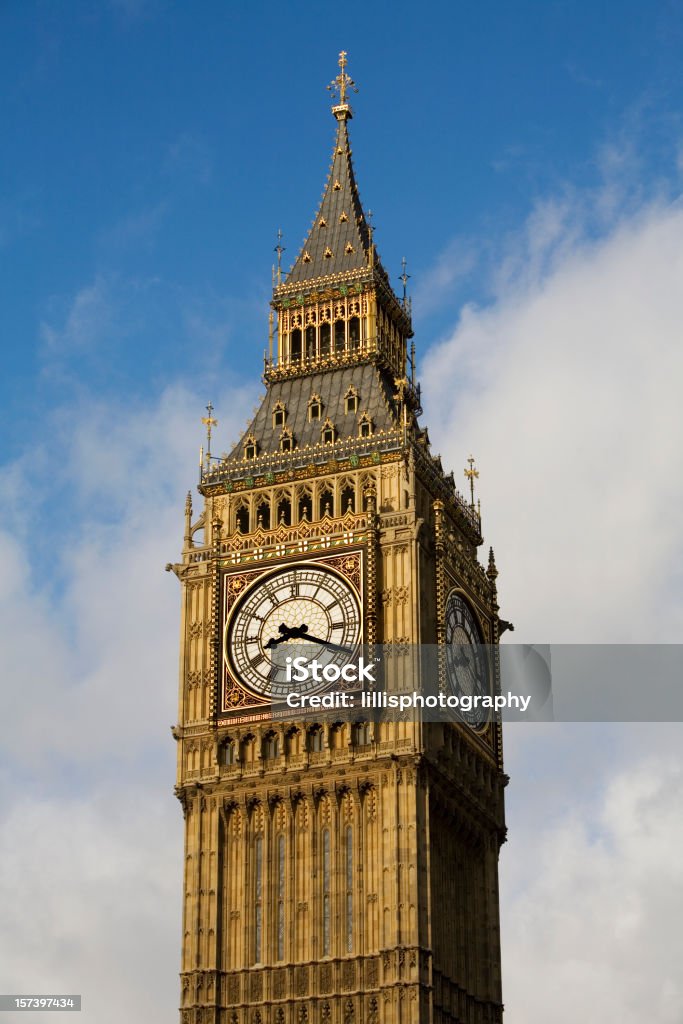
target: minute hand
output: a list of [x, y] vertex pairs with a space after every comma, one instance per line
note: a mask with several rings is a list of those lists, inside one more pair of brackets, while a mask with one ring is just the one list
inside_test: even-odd
[[329, 641], [314, 636], [306, 631], [300, 634], [301, 639], [316, 643], [331, 649], [351, 654], [355, 650], [352, 648], [336, 644]]

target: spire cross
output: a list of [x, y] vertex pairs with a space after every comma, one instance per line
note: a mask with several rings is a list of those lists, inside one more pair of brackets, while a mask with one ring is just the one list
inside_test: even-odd
[[346, 73], [347, 59], [347, 51], [341, 51], [339, 55], [339, 62], [340, 72], [327, 88], [333, 95], [338, 93], [339, 106], [347, 106], [347, 89], [351, 89], [357, 93], [358, 89], [355, 83], [350, 76]]
[[407, 296], [407, 283], [411, 276], [406, 273], [407, 261], [404, 255], [401, 262], [402, 268], [402, 273], [399, 277], [403, 285], [403, 304], [405, 307]]
[[479, 477], [479, 472], [474, 466], [475, 461], [472, 455], [468, 459], [469, 469], [464, 469], [464, 475], [469, 479], [471, 496], [471, 505], [473, 509], [475, 508], [474, 495], [474, 480]]
[[282, 254], [285, 250], [285, 247], [281, 244], [283, 236], [282, 230], [278, 227], [277, 236], [277, 244], [274, 250], [277, 254], [277, 284], [280, 285], [281, 281], [281, 262]]
[[203, 417], [201, 421], [207, 428], [207, 457], [210, 453], [212, 428], [218, 425], [218, 421], [212, 416], [214, 409], [210, 400], [206, 407], [208, 413], [208, 417]]

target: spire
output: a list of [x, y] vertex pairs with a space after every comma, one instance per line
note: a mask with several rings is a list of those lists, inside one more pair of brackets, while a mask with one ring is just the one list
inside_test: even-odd
[[371, 230], [362, 206], [354, 172], [347, 125], [353, 114], [347, 101], [349, 89], [358, 92], [355, 84], [346, 71], [347, 55], [343, 50], [339, 59], [340, 73], [328, 87], [340, 101], [331, 107], [337, 126], [331, 166], [322, 199], [306, 241], [286, 279], [285, 284], [311, 281], [323, 277], [336, 276], [351, 271], [358, 271], [378, 263], [374, 250]]

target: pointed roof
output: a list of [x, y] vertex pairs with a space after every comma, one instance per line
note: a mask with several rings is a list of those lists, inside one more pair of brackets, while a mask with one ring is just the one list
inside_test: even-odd
[[347, 105], [333, 109], [338, 121], [331, 166], [322, 200], [305, 243], [286, 279], [286, 285], [366, 268], [372, 264], [372, 233], [362, 206], [354, 172], [347, 126], [351, 113]]

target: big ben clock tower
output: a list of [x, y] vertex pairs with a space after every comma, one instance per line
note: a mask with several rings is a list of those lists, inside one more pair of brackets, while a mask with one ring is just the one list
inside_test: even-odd
[[[491, 552], [486, 569], [477, 560], [482, 528], [474, 502], [461, 497], [419, 423], [421, 393], [415, 381], [410, 305], [395, 294], [380, 260], [356, 185], [349, 139], [351, 81], [343, 52], [335, 83], [335, 140], [325, 192], [305, 243], [287, 276], [277, 275], [271, 305], [278, 336], [265, 365], [266, 395], [236, 447], [223, 459], [203, 454], [199, 490], [203, 504], [195, 513], [188, 494], [182, 560], [173, 567], [182, 587], [177, 789], [185, 820], [180, 1024], [488, 1024], [502, 1020], [497, 857], [505, 834], [500, 723], [453, 722], [426, 724], [411, 716], [372, 722], [322, 711], [317, 719], [272, 713], [282, 687], [272, 654], [283, 645], [306, 642], [332, 659], [365, 646], [397, 652], [431, 644], [443, 651], [498, 644], [496, 569]], [[473, 658], [456, 658], [455, 684], [470, 690], [490, 685]]]

